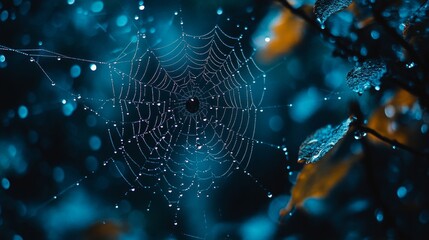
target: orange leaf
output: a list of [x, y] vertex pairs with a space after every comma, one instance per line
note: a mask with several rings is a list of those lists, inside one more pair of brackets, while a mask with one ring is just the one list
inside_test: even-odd
[[116, 223], [111, 222], [107, 222], [105, 223], [96, 223], [92, 225], [86, 230], [85, 235], [85, 239], [89, 240], [102, 239], [119, 239], [120, 235], [121, 234], [127, 231], [127, 227]]
[[359, 159], [361, 155], [355, 155], [347, 159], [340, 161], [336, 161], [331, 158], [324, 158], [317, 162], [305, 165], [297, 177], [296, 185], [292, 189], [292, 195], [287, 206], [279, 213], [282, 217], [286, 216], [294, 207], [302, 207], [305, 200], [309, 198], [325, 198], [330, 192], [347, 174], [349, 170], [353, 165]]
[[[417, 136], [421, 136], [420, 127], [420, 121], [414, 120], [410, 117], [403, 117], [409, 115], [413, 115], [413, 111], [420, 111], [417, 102], [417, 98], [401, 88], [386, 104], [375, 110], [368, 122], [368, 127], [374, 129], [382, 135], [403, 144], [412, 145], [419, 145], [419, 141]], [[381, 142], [376, 138], [369, 135], [369, 139], [375, 142]]]
[[270, 40], [263, 49], [259, 52], [260, 57], [265, 61], [270, 61], [291, 51], [300, 41], [302, 37], [303, 33], [304, 25], [304, 21], [290, 12], [288, 9], [283, 10], [280, 18], [272, 28], [272, 36]]

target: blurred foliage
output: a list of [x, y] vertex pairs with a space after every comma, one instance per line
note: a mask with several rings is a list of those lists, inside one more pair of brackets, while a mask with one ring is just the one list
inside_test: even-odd
[[[413, 232], [406, 229], [404, 221], [405, 215], [415, 213], [411, 210], [406, 214], [402, 210], [392, 208], [414, 189], [420, 197], [429, 195], [426, 188], [413, 189], [420, 183], [412, 183], [411, 178], [426, 182], [428, 177], [428, 113], [429, 80], [427, 68], [428, 59], [427, 48], [422, 41], [428, 41], [428, 1], [332, 1], [316, 0], [314, 7], [315, 17], [285, 0], [280, 0], [284, 6], [303, 19], [334, 46], [333, 54], [355, 64], [355, 68], [345, 76], [349, 88], [361, 96], [365, 90], [371, 90], [370, 94], [375, 97], [375, 101], [367, 98], [359, 99], [351, 105], [350, 112], [355, 120], [351, 125], [354, 138], [359, 141], [359, 145], [349, 145], [349, 150], [355, 154], [343, 161], [334, 160], [339, 157], [329, 151], [338, 141], [337, 135], [332, 135], [330, 126], [319, 129], [302, 143], [297, 161], [303, 162], [301, 155], [304, 149], [306, 164], [298, 175], [296, 185], [292, 188], [290, 201], [280, 214], [287, 222], [292, 222], [290, 217], [294, 208], [305, 211], [305, 203], [315, 198], [333, 198], [329, 194], [333, 188], [346, 178], [350, 169], [357, 166], [357, 158], [364, 168], [360, 171], [366, 176], [375, 209], [375, 217], [377, 221], [383, 223], [384, 231], [369, 234], [392, 238], [419, 238], [428, 233], [423, 229], [428, 220], [421, 218], [426, 213], [428, 204], [419, 207], [420, 218], [412, 220], [418, 230]], [[409, 185], [399, 187], [394, 197], [386, 194], [378, 181], [395, 185], [395, 178], [376, 172], [381, 164], [380, 157], [384, 155], [383, 164], [395, 166], [395, 161], [408, 162], [410, 169], [423, 167], [422, 171], [414, 172], [412, 178], [408, 169], [396, 169]], [[339, 31], [335, 30], [345, 18], [334, 18], [341, 11], [351, 11], [353, 17], [348, 19], [351, 23], [350, 28]], [[386, 154], [385, 151], [396, 151], [401, 148], [405, 153], [393, 161], [392, 153]], [[317, 151], [306, 151], [312, 147], [308, 144], [320, 144]], [[344, 185], [341, 190], [334, 191], [337, 198], [346, 191]], [[333, 228], [338, 229], [345, 225], [336, 221]], [[309, 211], [309, 215], [318, 215]], [[379, 143], [389, 148], [380, 147]], [[365, 236], [362, 231], [358, 236]], [[334, 213], [332, 209], [326, 211]]]
[[[145, 208], [163, 206], [163, 198], [151, 193], [123, 200], [123, 180], [115, 167], [101, 169], [102, 159], [108, 159], [108, 144], [96, 147], [90, 142], [103, 127], [90, 115], [73, 106], [71, 112], [57, 101], [63, 94], [45, 89], [42, 72], [38, 75], [27, 69], [22, 58], [12, 58], [10, 52], [0, 56], [0, 67], [6, 83], [0, 93], [3, 105], [0, 150], [1, 203], [0, 238], [18, 240], [20, 236], [37, 238], [132, 239], [202, 238], [211, 239], [424, 239], [429, 235], [429, 114], [429, 0], [397, 0], [393, 1], [371, 0], [308, 0], [249, 1], [217, 3], [192, 0], [180, 3], [170, 1], [154, 4], [150, 17], [138, 19], [149, 32], [158, 21], [165, 25], [175, 10], [189, 11], [186, 17], [201, 28], [212, 25], [212, 15], [243, 18], [253, 40], [260, 59], [267, 64], [278, 63], [280, 67], [274, 69], [268, 84], [275, 91], [266, 98], [274, 106], [287, 106], [263, 119], [257, 133], [270, 141], [284, 143], [281, 159], [272, 152], [255, 148], [254, 156], [262, 162], [248, 168], [243, 176], [232, 175], [219, 192], [213, 191], [208, 202], [202, 204], [195, 199], [185, 199], [182, 211], [188, 214], [179, 226], [172, 225], [178, 214], [164, 210], [150, 211]], [[105, 1], [103, 13], [92, 13], [87, 11], [95, 1], [83, 3], [84, 7], [68, 8], [72, 1], [45, 1], [28, 6], [29, 1], [0, 2], [1, 43], [17, 47], [46, 48], [88, 58], [111, 58], [121, 49], [132, 31], [130, 26], [118, 27], [117, 20], [125, 12], [130, 20], [138, 16], [138, 0], [132, 6]], [[98, 175], [79, 188], [85, 189], [59, 203], [48, 201], [49, 206], [37, 215], [34, 209], [55, 193], [75, 188], [79, 177], [96, 170]], [[255, 182], [266, 190], [262, 184], [270, 185], [268, 198], [256, 197]], [[118, 211], [111, 211], [109, 202], [117, 202], [119, 196]], [[281, 8], [277, 18], [270, 17], [270, 11]], [[326, 125], [345, 119], [339, 126]], [[286, 171], [283, 165], [284, 155], [288, 159]], [[87, 40], [75, 39], [80, 32]], [[66, 72], [71, 71], [66, 67], [55, 72]], [[349, 102], [348, 108], [338, 102]], [[280, 211], [281, 224], [276, 224]], [[100, 219], [116, 219], [102, 223]], [[265, 16], [269, 24], [262, 24]]]
[[311, 164], [306, 164], [298, 175], [295, 186], [291, 190], [291, 198], [287, 206], [280, 213], [281, 217], [285, 217], [296, 207], [302, 208], [306, 200], [312, 198], [325, 198], [331, 191], [347, 174], [350, 168], [358, 161], [361, 156], [355, 155], [349, 158], [351, 159], [337, 160], [328, 157]]
[[[397, 141], [401, 143], [419, 148], [425, 147], [428, 142], [424, 140], [425, 136], [421, 133], [421, 128], [423, 123], [420, 118], [416, 119], [416, 112], [419, 116], [421, 110], [416, 97], [404, 90], [399, 89], [388, 101], [373, 112], [368, 122], [368, 127], [369, 127], [377, 131], [384, 136]], [[377, 138], [370, 135], [369, 137], [372, 141], [384, 143]]]
[[122, 226], [112, 222], [104, 222], [102, 223], [96, 223], [88, 227], [88, 228], [85, 232], [83, 239], [88, 240], [113, 240], [120, 239], [120, 235], [127, 232], [127, 228], [124, 226]]
[[274, 25], [271, 30], [273, 35], [270, 40], [264, 48], [259, 51], [259, 55], [263, 60], [268, 62], [273, 60], [288, 53], [300, 42], [305, 30], [305, 24], [303, 20], [293, 14], [289, 10], [283, 9], [281, 14], [278, 20], [276, 20]]

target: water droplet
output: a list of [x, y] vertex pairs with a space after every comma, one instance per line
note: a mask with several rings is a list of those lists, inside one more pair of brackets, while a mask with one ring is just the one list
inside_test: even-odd
[[268, 192], [267, 195], [268, 198], [272, 198], [272, 196], [273, 196], [271, 192]]
[[316, 19], [318, 23], [322, 25], [323, 23], [322, 24], [322, 19], [318, 17], [316, 18], [318, 19]]
[[406, 67], [410, 69], [411, 68], [415, 67], [415, 63], [413, 62], [409, 62], [411, 63], [407, 63], [406, 66]]
[[355, 132], [354, 137], [356, 140], [360, 140], [361, 139], [367, 135], [367, 133], [363, 131], [358, 130], [356, 131]]
[[383, 212], [381, 210], [377, 209], [375, 212], [375, 215], [376, 219], [378, 222], [382, 222], [384, 218]]
[[420, 132], [424, 134], [428, 132], [428, 125], [427, 124], [423, 124], [421, 127], [420, 131], [422, 131]]
[[96, 71], [97, 69], [97, 65], [95, 64], [90, 64], [90, 70], [92, 71]]
[[402, 186], [398, 188], [397, 191], [397, 196], [400, 198], [404, 198], [407, 194], [407, 188], [403, 186]]

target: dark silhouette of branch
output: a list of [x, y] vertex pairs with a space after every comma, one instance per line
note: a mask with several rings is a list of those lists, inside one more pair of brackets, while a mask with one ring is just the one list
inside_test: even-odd
[[424, 61], [422, 61], [419, 55], [413, 47], [413, 46], [408, 43], [404, 38], [397, 33], [395, 29], [391, 27], [384, 17], [381, 14], [384, 9], [383, 8], [379, 9], [373, 7], [373, 11], [372, 11], [375, 21], [381, 25], [386, 32], [386, 33], [390, 35], [391, 38], [403, 48], [406, 50], [413, 62], [415, 62], [417, 66], [421, 69], [423, 73], [425, 73], [427, 69], [425, 65]]
[[359, 104], [356, 102], [352, 102], [350, 105], [350, 110], [355, 119], [355, 121], [351, 123], [353, 128], [357, 131], [365, 132], [365, 133], [373, 135], [373, 136], [382, 141], [392, 146], [392, 148], [399, 148], [409, 152], [417, 156], [423, 157], [425, 158], [429, 158], [429, 152], [427, 151], [422, 152], [407, 145], [401, 143], [394, 139], [391, 139], [385, 136], [373, 129], [366, 126], [363, 121], [364, 117], [362, 112], [361, 112]]
[[419, 84], [418, 85], [414, 84], [417, 80], [414, 78], [410, 76], [406, 80], [405, 76], [398, 77], [396, 76], [401, 74], [402, 73], [399, 73], [395, 74], [391, 74], [385, 79], [397, 85], [411, 94], [417, 97], [418, 97], [420, 106], [425, 110], [429, 109], [429, 97], [427, 93], [425, 92], [425, 88], [423, 87]]
[[391, 145], [394, 148], [399, 148], [409, 152], [417, 156], [428, 158], [429, 157], [429, 153], [425, 151], [425, 153], [410, 147], [395, 140], [384, 136], [375, 130], [371, 128], [362, 125], [357, 127], [358, 130], [363, 131], [374, 136], [380, 140]]
[[408, 53], [418, 66], [423, 67], [423, 63], [414, 48], [402, 37], [398, 34], [397, 34], [396, 30], [392, 28], [381, 14], [379, 11], [373, 11], [374, 18], [383, 28], [392, 38], [395, 41], [403, 47]]
[[[347, 56], [352, 57], [357, 57], [358, 61], [362, 61], [366, 58], [360, 54], [361, 53], [350, 48], [350, 44], [346, 43], [343, 38], [335, 36], [326, 28], [322, 28], [318, 21], [311, 17], [301, 8], [296, 8], [291, 5], [288, 0], [278, 0], [283, 6], [302, 19], [309, 25], [321, 33], [323, 37], [329, 40], [328, 42], [332, 43]], [[425, 65], [413, 47], [392, 28], [389, 25], [386, 21], [380, 14], [383, 11], [374, 10], [373, 13], [376, 20], [394, 40], [404, 48], [409, 54], [412, 59], [415, 60], [416, 65], [425, 73], [429, 68], [425, 68]], [[406, 90], [419, 98], [422, 105], [426, 110], [428, 107], [429, 97], [425, 90], [424, 84], [417, 78], [408, 81], [414, 83], [410, 85], [396, 78], [389, 78], [393, 83]]]
[[[405, 239], [404, 233], [399, 229], [396, 223], [394, 215], [386, 204], [381, 193], [381, 190], [378, 184], [376, 177], [377, 175], [373, 166], [374, 162], [372, 158], [371, 149], [369, 142], [366, 138], [361, 138], [360, 141], [362, 144], [364, 155], [362, 160], [365, 171], [366, 178], [368, 182], [368, 186], [373, 198], [376, 208], [378, 208], [382, 211], [384, 220], [381, 223], [386, 232], [390, 229], [393, 229], [396, 235], [401, 239]], [[351, 102], [350, 108], [351, 114], [355, 117], [355, 121], [352, 123], [356, 130], [361, 131], [365, 131], [364, 122], [364, 117], [360, 107], [357, 102]]]
[[329, 40], [328, 42], [332, 43], [339, 49], [344, 52], [347, 56], [352, 57], [357, 57], [359, 61], [363, 61], [363, 56], [357, 51], [355, 51], [349, 47], [350, 45], [345, 42], [343, 38], [334, 35], [325, 27], [322, 28], [322, 25], [316, 20], [307, 15], [307, 14], [303, 9], [294, 7], [287, 1], [289, 0], [278, 0], [283, 6], [289, 10], [295, 15], [301, 18], [302, 19], [309, 25], [321, 33], [323, 37], [324, 37]]

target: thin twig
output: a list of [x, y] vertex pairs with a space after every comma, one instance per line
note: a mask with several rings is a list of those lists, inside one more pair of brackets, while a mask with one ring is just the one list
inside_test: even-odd
[[373, 8], [373, 12], [374, 18], [383, 28], [391, 37], [395, 42], [399, 44], [402, 48], [406, 50], [411, 58], [422, 71], [424, 73], [425, 73], [426, 65], [425, 67], [424, 61], [422, 61], [415, 49], [402, 37], [397, 33], [395, 29], [391, 27], [383, 16], [381, 15], [382, 9], [379, 9]]
[[396, 235], [400, 239], [405, 239], [405, 235], [400, 229], [397, 225], [395, 219], [395, 215], [385, 202], [383, 198], [382, 191], [380, 187], [376, 178], [375, 170], [373, 165], [374, 163], [370, 149], [370, 147], [367, 139], [361, 139], [362, 144], [364, 151], [365, 156], [363, 158], [363, 163], [366, 173], [367, 180], [370, 184], [368, 186], [372, 194], [376, 207], [380, 209], [383, 215], [384, 222], [381, 223], [385, 230], [393, 229]]
[[[368, 186], [373, 198], [376, 207], [382, 211], [384, 217], [384, 221], [380, 222], [385, 230], [392, 229], [394, 230], [399, 239], [405, 239], [405, 235], [398, 227], [395, 220], [395, 216], [384, 200], [381, 189], [378, 183], [376, 171], [374, 168], [374, 162], [372, 158], [371, 148], [367, 138], [363, 138], [359, 141], [361, 141], [363, 149], [365, 155], [362, 160], [365, 171], [365, 175], [367, 180], [369, 184]], [[356, 119], [353, 123], [354, 127], [358, 130], [364, 131], [366, 127], [363, 126], [364, 122], [364, 116], [358, 102], [352, 102], [350, 106], [351, 113]]]
[[338, 37], [334, 35], [326, 28], [322, 28], [318, 21], [312, 18], [306, 14], [304, 10], [300, 8], [296, 8], [291, 5], [288, 0], [278, 0], [283, 6], [289, 10], [295, 15], [299, 17], [322, 34], [325, 38], [332, 40], [337, 48], [340, 49], [349, 56], [356, 57], [361, 61], [363, 57], [360, 53], [349, 48], [350, 44], [345, 43], [342, 38]]
[[357, 129], [365, 132], [370, 134], [374, 136], [380, 140], [391, 145], [391, 146], [396, 148], [397, 147], [418, 156], [427, 158], [429, 157], [429, 153], [425, 151], [426, 152], [422, 152], [406, 145], [401, 143], [394, 139], [390, 139], [390, 138], [384, 136], [375, 130], [366, 126], [357, 126]]
[[[409, 81], [407, 82], [402, 81], [405, 80], [403, 76], [402, 79], [397, 77], [393, 75], [390, 75], [387, 79], [391, 81], [393, 83], [397, 85], [411, 94], [415, 96], [419, 99], [419, 103], [423, 108], [425, 110], [429, 109], [429, 97], [427, 93], [426, 95], [425, 89], [419, 85], [413, 85], [411, 86], [407, 83], [415, 83], [417, 79], [409, 77], [407, 80]], [[397, 75], [398, 75], [402, 74], [398, 72]]]

